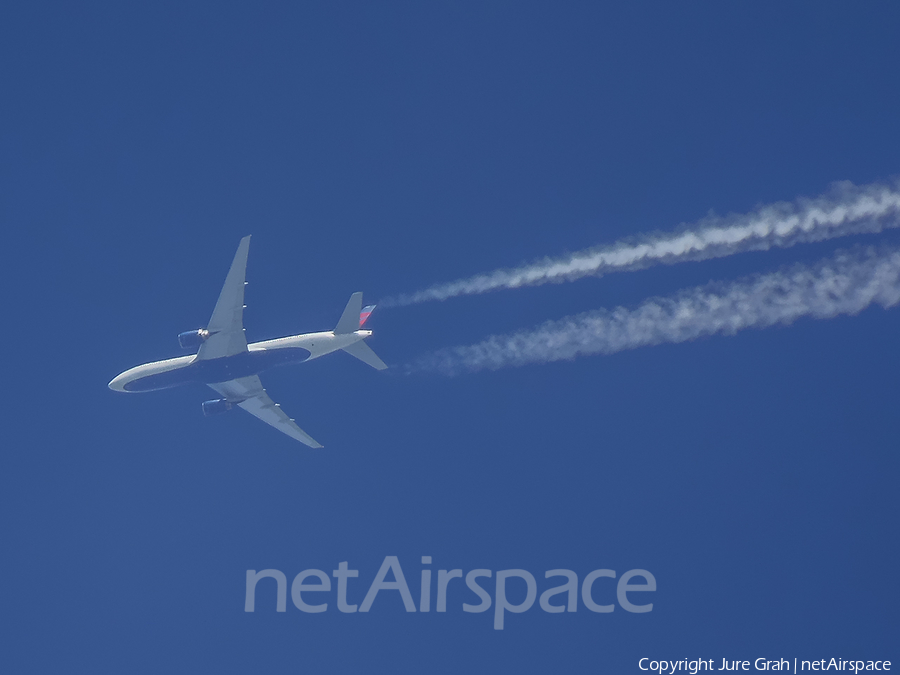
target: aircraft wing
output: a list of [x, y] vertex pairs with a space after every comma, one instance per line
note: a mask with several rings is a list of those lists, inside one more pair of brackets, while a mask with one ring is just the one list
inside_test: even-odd
[[313, 448], [319, 448], [323, 447], [296, 425], [295, 421], [288, 416], [266, 393], [258, 376], [256, 375], [208, 385], [227, 400], [242, 408], [259, 419], [291, 437]]
[[207, 326], [210, 336], [200, 347], [198, 353], [198, 361], [232, 356], [247, 351], [247, 343], [243, 327], [242, 319], [244, 304], [245, 273], [249, 249], [250, 235], [241, 240], [210, 320]]

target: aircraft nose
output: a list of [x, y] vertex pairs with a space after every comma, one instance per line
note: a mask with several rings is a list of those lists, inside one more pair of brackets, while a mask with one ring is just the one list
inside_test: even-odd
[[108, 386], [110, 390], [123, 392], [125, 391], [124, 387], [125, 381], [124, 373], [122, 373], [109, 382]]

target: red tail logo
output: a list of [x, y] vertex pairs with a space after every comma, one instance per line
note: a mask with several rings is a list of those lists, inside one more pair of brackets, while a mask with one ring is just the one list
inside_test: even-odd
[[359, 323], [359, 327], [362, 328], [375, 308], [375, 305], [370, 305], [365, 307], [361, 310]]

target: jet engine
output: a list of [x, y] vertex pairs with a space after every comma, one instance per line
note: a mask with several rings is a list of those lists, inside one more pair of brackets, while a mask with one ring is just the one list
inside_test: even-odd
[[204, 416], [210, 416], [223, 413], [233, 408], [235, 404], [225, 399], [218, 399], [214, 400], [206, 401], [202, 403], [202, 408]]
[[180, 346], [184, 349], [188, 349], [199, 348], [210, 335], [209, 331], [205, 329], [198, 329], [191, 331], [183, 332], [178, 335], [178, 339]]

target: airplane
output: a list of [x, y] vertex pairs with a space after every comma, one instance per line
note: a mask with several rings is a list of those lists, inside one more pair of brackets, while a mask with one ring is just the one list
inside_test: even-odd
[[241, 240], [210, 320], [205, 328], [184, 332], [177, 336], [182, 349], [198, 349], [195, 354], [145, 364], [129, 369], [116, 377], [107, 385], [114, 391], [133, 393], [166, 389], [199, 382], [209, 385], [221, 398], [202, 402], [202, 412], [207, 416], [223, 413], [235, 407], [239, 407], [291, 437], [312, 448], [323, 447], [301, 428], [268, 396], [258, 377], [259, 373], [272, 367], [299, 363], [312, 360], [341, 349], [379, 371], [388, 367], [364, 341], [373, 331], [362, 329], [376, 305], [362, 306], [362, 292], [353, 293], [334, 330], [290, 336], [247, 344], [243, 323], [245, 275], [250, 239], [248, 235]]

